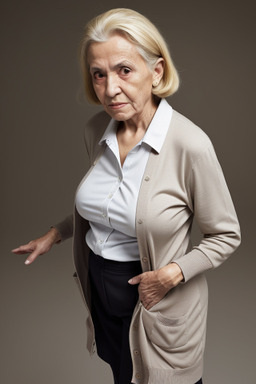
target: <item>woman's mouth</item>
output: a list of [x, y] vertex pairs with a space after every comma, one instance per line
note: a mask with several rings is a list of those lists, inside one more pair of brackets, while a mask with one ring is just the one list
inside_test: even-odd
[[127, 103], [117, 102], [115, 103], [108, 104], [110, 105], [108, 106], [112, 109], [119, 109], [127, 105]]

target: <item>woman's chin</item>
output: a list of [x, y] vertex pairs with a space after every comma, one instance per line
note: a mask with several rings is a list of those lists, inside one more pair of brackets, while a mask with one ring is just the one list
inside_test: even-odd
[[105, 108], [106, 112], [113, 118], [118, 121], [124, 121], [129, 120], [132, 116], [132, 114], [127, 111], [124, 110], [124, 108], [116, 109], [109, 108]]

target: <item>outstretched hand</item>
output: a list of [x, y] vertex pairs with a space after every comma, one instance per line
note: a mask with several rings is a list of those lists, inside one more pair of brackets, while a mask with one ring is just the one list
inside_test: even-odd
[[167, 293], [171, 289], [180, 283], [184, 278], [181, 270], [179, 266], [175, 263], [171, 263], [166, 266], [155, 271], [145, 272], [141, 274], [136, 276], [129, 280], [129, 284], [134, 285], [139, 284], [138, 290], [140, 299], [144, 307], [148, 310], [158, 303]]
[[19, 255], [30, 253], [30, 254], [25, 261], [25, 265], [31, 264], [38, 256], [43, 254], [49, 251], [54, 244], [60, 240], [60, 235], [56, 228], [51, 228], [45, 235], [37, 239], [31, 241], [27, 244], [19, 246], [19, 247], [12, 250], [12, 252], [16, 254], [21, 254]]

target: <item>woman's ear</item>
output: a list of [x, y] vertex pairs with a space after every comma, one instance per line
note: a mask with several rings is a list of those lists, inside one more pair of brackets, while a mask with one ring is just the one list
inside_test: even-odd
[[164, 60], [163, 58], [159, 58], [156, 63], [153, 72], [153, 87], [159, 86], [158, 85], [162, 78], [164, 73]]

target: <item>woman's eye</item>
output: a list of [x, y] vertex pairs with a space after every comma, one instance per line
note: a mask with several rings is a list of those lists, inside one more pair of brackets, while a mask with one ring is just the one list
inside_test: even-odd
[[93, 75], [94, 79], [99, 80], [103, 78], [105, 76], [100, 72], [95, 72]]
[[127, 67], [123, 67], [121, 70], [122, 74], [127, 75], [131, 72], [131, 69]]

